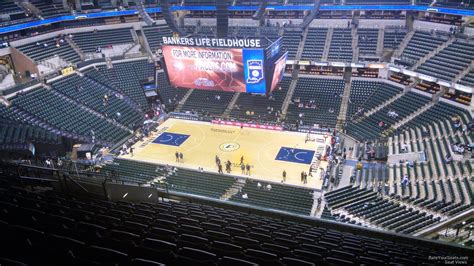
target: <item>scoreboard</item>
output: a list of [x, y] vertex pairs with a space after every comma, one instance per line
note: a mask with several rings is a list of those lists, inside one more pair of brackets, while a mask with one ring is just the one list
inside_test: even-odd
[[[203, 38], [197, 37], [185, 38], [163, 37], [162, 53], [165, 72], [171, 86], [185, 88], [196, 89], [265, 94], [274, 89], [275, 68], [279, 67], [278, 77], [281, 70], [281, 65], [286, 63], [286, 56], [281, 58], [280, 46], [281, 38], [274, 42], [261, 39], [239, 39]], [[276, 83], [280, 82], [277, 77]]]

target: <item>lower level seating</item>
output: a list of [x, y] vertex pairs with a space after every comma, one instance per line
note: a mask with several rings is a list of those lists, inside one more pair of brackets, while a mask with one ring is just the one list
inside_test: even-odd
[[[240, 192], [232, 197], [231, 200], [232, 201], [269, 208], [306, 215], [310, 214], [313, 203], [313, 191], [308, 189], [288, 186], [271, 183], [271, 189], [267, 189], [268, 183], [261, 181], [247, 179], [246, 183]], [[241, 197], [246, 193], [247, 198]], [[261, 187], [257, 186], [260, 182]]]
[[234, 94], [233, 92], [213, 91], [208, 91], [195, 89], [187, 99], [181, 110], [182, 111], [193, 111], [205, 115], [222, 115], [226, 109]]
[[281, 114], [281, 110], [283, 102], [285, 99], [291, 79], [290, 77], [285, 77], [282, 81], [279, 87], [274, 90], [269, 96], [261, 95], [256, 95], [244, 93], [241, 93], [231, 113], [232, 117], [242, 120], [277, 121]]
[[[114, 171], [118, 176], [118, 181], [151, 185], [162, 188], [166, 188], [170, 191], [180, 192], [215, 198], [220, 198], [228, 188], [230, 188], [235, 181], [232, 176], [200, 172], [178, 168], [175, 170], [168, 170], [164, 167], [159, 165], [122, 159], [116, 159], [113, 163], [105, 166], [104, 171]], [[166, 177], [167, 186], [162, 182], [156, 180], [162, 177]]]

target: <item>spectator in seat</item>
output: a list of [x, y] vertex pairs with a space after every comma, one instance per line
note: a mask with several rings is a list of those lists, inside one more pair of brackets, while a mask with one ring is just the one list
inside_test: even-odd
[[406, 174], [404, 174], [402, 181], [402, 185], [406, 187], [407, 186], [409, 182], [408, 175]]
[[452, 156], [451, 158], [450, 154], [447, 154], [445, 157], [445, 163], [448, 164], [452, 162]]

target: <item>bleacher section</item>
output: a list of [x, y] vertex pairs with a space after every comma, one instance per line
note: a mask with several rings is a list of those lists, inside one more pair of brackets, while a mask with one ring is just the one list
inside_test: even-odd
[[302, 55], [302, 59], [306, 59], [314, 61], [318, 61], [322, 59], [328, 28], [310, 28], [308, 31]]
[[163, 189], [166, 188], [165, 184], [154, 180], [159, 177], [166, 177], [167, 188], [170, 191], [180, 192], [215, 198], [220, 198], [228, 188], [230, 188], [235, 181], [233, 177], [219, 174], [199, 172], [180, 168], [169, 173], [165, 170], [163, 166], [141, 162], [122, 159], [115, 159], [113, 163], [107, 165], [102, 169], [105, 171], [115, 171], [119, 177], [118, 181], [151, 185], [159, 187]]
[[[188, 202], [143, 202], [135, 203], [106, 201], [88, 197], [70, 196], [52, 191], [34, 192], [22, 188], [21, 183], [2, 174], [0, 186], [0, 210], [3, 214], [0, 228], [3, 241], [9, 243], [0, 252], [2, 262], [53, 265], [83, 265], [96, 264], [145, 265], [163, 263], [170, 265], [238, 265], [256, 263], [263, 265], [310, 265], [314, 263], [332, 265], [351, 264], [380, 265], [392, 263], [414, 264], [434, 263], [427, 258], [438, 256], [465, 256], [470, 251], [412, 238], [392, 237], [375, 232], [353, 231], [350, 227], [333, 225], [319, 221], [311, 223], [304, 221], [299, 222], [250, 214], [245, 212]], [[337, 197], [342, 192], [336, 191], [331, 198]], [[351, 194], [345, 190], [344, 194]]]
[[104, 141], [108, 143], [115, 143], [129, 135], [131, 133], [115, 125], [101, 116], [94, 114], [83, 107], [79, 102], [65, 99], [60, 95], [44, 88], [40, 88], [25, 94], [15, 97], [12, 101], [13, 106], [17, 107], [26, 112], [27, 112], [41, 120], [46, 122], [60, 130], [89, 137], [91, 136], [91, 131], [93, 131], [97, 141]]
[[119, 63], [115, 63], [112, 68], [107, 68], [107, 66], [99, 66], [97, 73], [97, 79], [104, 76], [108, 82], [103, 84], [113, 84], [115, 88], [120, 88], [121, 92], [127, 95], [135, 101], [143, 111], [149, 110], [149, 108], [144, 91], [139, 81], [145, 80], [148, 81], [148, 78], [154, 78], [154, 65], [146, 60], [139, 60], [137, 61], [132, 61]]
[[470, 86], [474, 86], [474, 69], [467, 74], [463, 77], [462, 78], [459, 82], [461, 84]]
[[397, 30], [389, 29], [385, 29], [384, 36], [384, 41], [383, 46], [384, 48], [393, 49], [397, 49], [400, 44], [403, 40], [406, 34], [406, 30], [401, 30], [395, 29]]
[[156, 26], [149, 26], [143, 27], [143, 30], [146, 37], [149, 45], [152, 52], [155, 52], [161, 47], [162, 43], [162, 37], [167, 36], [172, 36], [172, 33], [168, 26], [164, 25], [160, 25]]
[[61, 137], [54, 134], [38, 127], [32, 126], [25, 124], [19, 123], [16, 121], [0, 118], [0, 150], [28, 150], [30, 147], [29, 143], [38, 144], [61, 144]]
[[348, 215], [362, 219], [366, 222], [388, 230], [394, 231], [398, 233], [413, 233], [420, 230], [441, 220], [441, 218], [424, 211], [421, 211], [388, 199], [382, 197], [371, 190], [362, 189], [350, 187], [347, 187], [327, 193], [326, 198], [328, 204], [332, 210], [336, 209]]
[[12, 14], [23, 13], [22, 9], [17, 5], [14, 2], [14, 0], [4, 0], [0, 2], [0, 14], [3, 15]]
[[374, 55], [376, 54], [378, 38], [378, 29], [367, 29], [359, 28], [357, 29], [358, 39], [359, 53], [362, 55]]
[[[168, 191], [180, 192], [209, 197], [214, 198], [220, 198], [237, 180], [229, 175], [224, 175], [197, 171], [178, 168], [174, 171], [167, 171], [164, 167], [159, 165], [141, 162], [122, 159], [115, 159], [114, 162], [105, 166], [101, 171], [114, 171], [118, 176], [117, 182], [127, 182], [152, 185], [164, 189], [166, 188], [163, 182], [155, 181], [160, 177], [166, 177], [167, 187]], [[257, 188], [257, 181], [247, 180], [243, 188], [236, 194], [231, 197], [230, 201], [239, 202], [249, 205], [276, 209], [300, 214], [309, 215], [313, 202], [313, 197], [312, 190], [271, 183], [271, 190], [266, 189], [267, 182], [259, 181], [263, 184], [261, 188]], [[245, 193], [249, 196], [245, 199], [241, 197]]]
[[166, 109], [169, 111], [173, 111], [177, 104], [183, 97], [188, 91], [188, 89], [185, 89], [175, 88], [171, 86], [170, 85], [166, 77], [164, 72], [158, 72], [157, 77], [158, 83], [157, 81], [158, 87], [158, 94], [159, 94], [163, 104], [165, 104]]
[[[143, 114], [134, 109], [123, 99], [120, 99], [116, 92], [105, 86], [91, 79], [83, 78], [77, 75], [71, 75], [67, 77], [52, 83], [53, 87], [63, 94], [73, 99], [77, 99], [83, 104], [105, 116], [114, 120], [131, 129], [140, 125], [143, 119]], [[103, 100], [105, 95], [107, 95], [107, 101]]]
[[[308, 189], [276, 184], [272, 183], [270, 191], [266, 187], [268, 183], [261, 181], [247, 179], [245, 185], [240, 192], [233, 196], [230, 200], [232, 201], [279, 210], [305, 215], [309, 215], [313, 204], [313, 191]], [[248, 199], [242, 197], [243, 194], [247, 194]], [[256, 186], [260, 182], [261, 187]]]
[[79, 47], [84, 53], [93, 53], [97, 52], [97, 48], [106, 48], [115, 45], [131, 44], [135, 42], [134, 41], [131, 32], [131, 28], [119, 28], [121, 29], [99, 30], [101, 31], [94, 30], [93, 32], [89, 32], [75, 33], [72, 39]]
[[51, 17], [72, 14], [64, 9], [62, 4], [56, 3], [47, 3], [46, 1], [42, 0], [30, 0], [31, 3], [41, 11], [41, 16], [45, 18], [47, 18]]
[[474, 140], [474, 134], [459, 134], [452, 122], [452, 117], [459, 117], [464, 125], [471, 120], [471, 115], [465, 110], [448, 104], [443, 102], [439, 102], [404, 125], [399, 129], [399, 133], [389, 139], [389, 148], [394, 154], [402, 152], [401, 146], [406, 145], [409, 151], [425, 151], [428, 157], [428, 163], [420, 164], [418, 167], [422, 169], [415, 171], [415, 177], [433, 177], [452, 178], [457, 177], [472, 176], [472, 162], [466, 161], [465, 163], [452, 161], [447, 164], [445, 160], [446, 155], [452, 155], [450, 146], [456, 143], [472, 143]]
[[233, 92], [213, 91], [208, 91], [195, 89], [186, 101], [181, 110], [182, 111], [193, 111], [203, 115], [222, 115], [226, 109], [232, 98], [234, 94]]
[[288, 52], [288, 59], [295, 59], [298, 47], [303, 35], [302, 30], [297, 28], [288, 28], [284, 30], [283, 39], [283, 50], [287, 50]]
[[351, 29], [343, 28], [345, 29], [338, 28], [334, 28], [330, 47], [329, 49], [328, 60], [337, 61], [351, 61], [353, 52], [352, 45], [352, 36]]
[[414, 65], [418, 60], [425, 56], [446, 41], [448, 37], [446, 36], [433, 35], [427, 32], [416, 31], [408, 43], [401, 56], [401, 60], [402, 60], [404, 64], [410, 65]]
[[[395, 125], [395, 124], [430, 102], [430, 99], [414, 92], [408, 92], [393, 102], [367, 117], [364, 117], [357, 121], [348, 123], [346, 129], [349, 134], [359, 140], [375, 139], [381, 136], [384, 131], [389, 130], [391, 126]], [[388, 115], [389, 111], [394, 111], [397, 115], [395, 118]], [[385, 124], [380, 125], [380, 121]]]
[[245, 93], [241, 93], [231, 113], [231, 117], [242, 119], [240, 120], [245, 120], [276, 121], [281, 113], [281, 108], [284, 100], [286, 96], [291, 79], [290, 77], [284, 77], [280, 85], [281, 89], [277, 88], [271, 93], [271, 97], [267, 97], [263, 95], [254, 95]]
[[81, 58], [67, 42], [59, 42], [57, 38], [52, 38], [36, 42], [35, 42], [17, 47], [20, 51], [28, 56], [37, 62], [44, 60], [49, 59], [55, 56], [58, 56], [68, 62], [73, 63], [77, 63], [81, 61]]
[[[304, 125], [308, 125], [319, 124], [320, 127], [326, 127], [335, 128], [337, 117], [338, 116], [341, 102], [341, 98], [344, 88], [344, 81], [341, 79], [325, 79], [301, 77], [298, 81], [292, 99], [292, 103], [290, 103], [287, 115], [287, 120], [295, 123], [299, 120], [303, 121]], [[300, 118], [300, 113], [303, 116]]]
[[385, 99], [391, 98], [395, 94], [400, 91], [385, 83], [362, 80], [353, 80], [351, 83], [350, 99], [348, 109], [347, 117], [351, 118], [351, 117], [357, 113], [359, 115], [373, 108], [381, 103]]
[[471, 63], [474, 59], [474, 45], [469, 43], [458, 40], [453, 43], [432, 57], [415, 70], [415, 71], [428, 75], [433, 76], [440, 79], [448, 81], [453, 81], [454, 77], [460, 73], [466, 68], [470, 66]]

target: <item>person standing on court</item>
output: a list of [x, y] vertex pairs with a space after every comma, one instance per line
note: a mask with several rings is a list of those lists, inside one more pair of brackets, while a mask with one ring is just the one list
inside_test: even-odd
[[240, 162], [241, 166], [244, 162], [244, 156], [241, 156]]
[[245, 174], [245, 166], [242, 162], [240, 165], [242, 174]]
[[218, 172], [219, 174], [223, 174], [222, 165], [223, 164], [218, 164]]
[[302, 170], [301, 175], [301, 181], [303, 184], [304, 180], [304, 173]]
[[282, 183], [285, 182], [286, 182], [286, 172], [287, 171], [283, 170], [282, 176], [283, 180], [282, 178]]
[[227, 173], [231, 173], [231, 168], [232, 164], [229, 159], [226, 163], [226, 167]]
[[246, 166], [246, 174], [249, 175], [250, 175], [250, 166], [248, 163]]
[[220, 160], [217, 154], [215, 157], [216, 166], [217, 165], [219, 165], [220, 164]]
[[179, 155], [180, 162], [183, 163], [184, 161], [184, 157], [182, 152], [180, 152]]
[[179, 154], [177, 150], [175, 153], [175, 156], [176, 160], [174, 161], [179, 162]]

